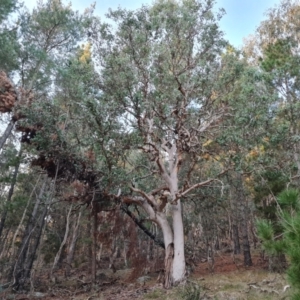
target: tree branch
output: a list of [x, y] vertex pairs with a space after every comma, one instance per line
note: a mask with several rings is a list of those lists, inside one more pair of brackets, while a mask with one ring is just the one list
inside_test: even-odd
[[138, 220], [134, 214], [128, 209], [128, 205], [124, 204], [121, 204], [120, 209], [127, 214], [142, 231], [152, 239], [155, 243], [156, 244], [162, 248], [165, 249], [165, 247], [163, 241], [160, 240], [148, 230], [142, 222], [141, 220]]
[[157, 204], [153, 196], [151, 195], [149, 196], [148, 194], [141, 190], [133, 187], [131, 185], [130, 188], [132, 191], [137, 193], [141, 195], [147, 200], [150, 205], [156, 208], [157, 208]]
[[154, 196], [155, 195], [159, 193], [160, 191], [165, 190], [169, 190], [169, 188], [168, 187], [164, 185], [165, 186], [162, 186], [158, 188], [151, 191], [150, 194]]
[[[190, 192], [191, 191], [199, 187], [204, 186], [210, 183], [211, 182], [216, 181], [220, 181], [216, 178], [212, 178], [214, 179], [209, 179], [205, 181], [195, 184], [192, 186], [186, 189], [180, 193], [177, 194], [176, 198], [172, 202], [176, 201], [180, 198], [184, 196]], [[218, 177], [222, 175], [228, 171], [228, 168], [217, 175], [216, 177]]]

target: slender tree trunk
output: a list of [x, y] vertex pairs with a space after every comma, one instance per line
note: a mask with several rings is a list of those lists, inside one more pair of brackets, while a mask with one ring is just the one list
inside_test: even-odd
[[[12, 199], [13, 194], [16, 182], [17, 182], [17, 177], [19, 169], [21, 158], [22, 152], [22, 148], [19, 152], [17, 164], [16, 164], [11, 182], [11, 185], [8, 194], [6, 203], [10, 203]], [[5, 223], [7, 215], [7, 211], [8, 213], [7, 207], [5, 207], [1, 217], [0, 224], [0, 239], [2, 234], [2, 233]]]
[[245, 266], [252, 266], [252, 262], [251, 255], [249, 239], [248, 234], [248, 225], [247, 227], [248, 221], [248, 217], [249, 215], [247, 207], [246, 199], [243, 199], [242, 210], [242, 218], [241, 227], [243, 243], [243, 247], [244, 263]]
[[2, 149], [5, 144], [5, 143], [7, 139], [10, 135], [14, 126], [15, 123], [12, 118], [11, 120], [8, 124], [5, 130], [5, 131], [0, 139], [0, 150]]
[[[9, 239], [7, 238], [11, 230], [11, 228], [8, 228], [5, 234], [3, 239], [2, 240], [2, 246], [0, 252], [1, 250], [0, 254], [0, 258], [1, 260], [4, 256], [4, 255], [6, 248], [9, 249], [10, 249], [11, 243], [9, 243]], [[8, 243], [8, 247], [7, 245]], [[7, 251], [8, 253], [8, 250]]]
[[123, 252], [124, 264], [127, 269], [128, 265], [128, 255], [130, 243], [129, 237], [124, 234], [124, 231], [123, 233]]
[[247, 266], [252, 266], [252, 263], [250, 247], [248, 232], [248, 223], [250, 212], [249, 214], [247, 199], [243, 185], [242, 177], [240, 173], [235, 173], [233, 179], [235, 180], [236, 184], [237, 185], [234, 185], [236, 192], [236, 197], [240, 200], [235, 202], [237, 207], [239, 206], [240, 213], [239, 214], [240, 218], [241, 218], [239, 223], [242, 236], [242, 243], [244, 259], [244, 265]]
[[66, 261], [67, 263], [66, 276], [70, 276], [71, 268], [74, 256], [76, 243], [77, 241], [79, 228], [81, 216], [82, 212], [80, 211], [78, 215], [77, 219], [73, 226], [73, 230], [72, 237], [70, 242], [67, 256]]
[[92, 254], [91, 265], [91, 269], [92, 281], [95, 282], [96, 280], [96, 256], [97, 248], [96, 250], [97, 242], [97, 229], [98, 225], [97, 220], [97, 212], [98, 211], [94, 210], [92, 219], [93, 221], [91, 233], [92, 233]]
[[37, 249], [38, 249], [40, 244], [41, 238], [45, 224], [45, 222], [49, 207], [49, 201], [51, 201], [51, 199], [47, 199], [48, 201], [46, 202], [40, 218], [40, 223], [38, 227], [38, 231], [36, 234], [35, 240], [32, 244], [30, 251], [28, 251], [28, 256], [27, 254], [25, 265], [25, 271], [24, 275], [25, 279], [30, 279], [31, 272], [32, 268], [36, 255]]
[[252, 262], [251, 255], [249, 239], [248, 238], [247, 227], [245, 224], [243, 227], [242, 225], [243, 237], [243, 247], [244, 261], [244, 265], [247, 266], [252, 266]]
[[69, 234], [70, 222], [70, 218], [73, 207], [73, 205], [71, 205], [67, 214], [66, 221], [66, 225], [64, 237], [59, 249], [55, 257], [53, 265], [51, 271], [51, 278], [53, 275], [53, 273], [58, 264], [59, 261], [61, 257], [62, 251], [67, 241], [68, 236]]
[[[232, 227], [232, 236], [234, 244], [234, 254], [240, 254], [241, 252], [239, 237], [239, 233], [237, 224], [233, 224]], [[236, 222], [235, 220], [234, 223]]]
[[118, 255], [119, 249], [119, 245], [118, 247], [116, 240], [117, 242], [117, 238], [113, 238], [112, 243], [110, 247], [111, 247], [111, 253], [109, 259], [110, 263], [109, 261], [109, 268], [113, 270], [113, 272], [116, 272], [116, 269], [114, 264], [115, 260]]
[[255, 250], [257, 247], [258, 238], [257, 237], [255, 233], [255, 224], [253, 224], [254, 222], [254, 217], [252, 213], [250, 216], [251, 220], [250, 229], [252, 236], [253, 242], [253, 246]]
[[38, 210], [40, 203], [45, 191], [46, 181], [47, 183], [47, 178], [45, 178], [44, 182], [41, 188], [39, 195], [36, 200], [32, 213], [27, 225], [22, 241], [18, 256], [14, 267], [13, 270], [12, 276], [14, 280], [13, 285], [16, 289], [19, 289], [19, 287], [23, 286], [25, 278], [24, 275], [25, 271], [24, 266], [28, 250], [28, 248], [32, 235], [34, 228]]
[[89, 241], [87, 245], [87, 252], [88, 264], [88, 268], [91, 269], [92, 267], [92, 227], [91, 223], [92, 219], [91, 214], [88, 215], [88, 220], [86, 230], [86, 236], [89, 237]]
[[40, 175], [35, 185], [32, 190], [28, 200], [27, 203], [26, 208], [24, 209], [22, 217], [16, 230], [13, 237], [12, 244], [11, 254], [13, 258], [15, 255], [15, 247], [16, 239], [20, 231], [27, 213], [28, 208], [31, 202], [33, 194], [35, 191], [39, 181], [41, 177]]
[[233, 241], [233, 253], [236, 254], [240, 254], [241, 252], [239, 230], [238, 223], [239, 225], [239, 211], [240, 209], [238, 201], [236, 199], [238, 198], [236, 188], [233, 184], [232, 187], [229, 191], [230, 211], [229, 220], [231, 220], [230, 225], [229, 223], [230, 235], [231, 241]]
[[52, 198], [53, 197], [49, 198], [49, 204], [47, 208], [46, 213], [43, 218], [43, 222], [46, 223], [42, 225], [41, 232], [39, 239], [40, 241], [38, 245], [38, 248], [35, 255], [36, 256], [35, 263], [36, 264], [33, 264], [29, 275], [30, 281], [30, 293], [33, 293], [34, 291], [34, 280], [36, 276], [37, 271], [43, 272], [43, 268], [41, 267], [40, 266], [42, 262], [43, 264], [42, 253], [43, 246], [45, 242], [44, 235], [45, 237], [45, 231], [47, 227], [46, 219], [49, 211], [51, 200], [52, 202]]
[[220, 246], [219, 235], [217, 231], [216, 238], [214, 246], [214, 250], [219, 251], [220, 250]]

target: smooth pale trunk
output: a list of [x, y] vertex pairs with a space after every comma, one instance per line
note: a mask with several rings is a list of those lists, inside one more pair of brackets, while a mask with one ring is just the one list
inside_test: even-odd
[[158, 214], [157, 217], [158, 222], [162, 230], [163, 234], [165, 249], [167, 249], [168, 245], [172, 243], [173, 243], [173, 233], [168, 221], [164, 215], [160, 214]]
[[174, 255], [172, 275], [173, 279], [173, 284], [179, 283], [180, 282], [184, 279], [185, 275], [185, 265], [184, 242], [184, 232], [183, 227], [182, 212], [180, 200], [179, 199], [176, 205], [172, 205], [173, 209], [172, 210], [173, 221], [174, 239]]
[[[174, 205], [173, 203], [172, 206], [173, 231], [174, 237], [173, 236], [174, 249], [174, 256], [172, 270], [172, 284], [175, 285], [183, 281], [185, 277], [185, 265], [184, 242], [184, 235], [183, 224], [181, 202], [179, 198]], [[175, 170], [171, 173], [170, 180], [170, 191], [173, 199], [175, 199], [178, 191], [178, 184], [177, 169], [173, 169]]]
[[[164, 212], [154, 212], [153, 208], [145, 201], [141, 202], [141, 204], [148, 213], [151, 218], [161, 227], [163, 234], [165, 249], [165, 287], [168, 288], [173, 285], [175, 285], [183, 281], [185, 277], [185, 266], [184, 243], [184, 235], [182, 214], [181, 203], [179, 199], [176, 204], [171, 205], [173, 221], [173, 232]], [[172, 196], [176, 195], [177, 187], [177, 180], [176, 177], [172, 184], [170, 190]]]
[[165, 260], [164, 264], [165, 270], [164, 286], [165, 288], [169, 288], [172, 286], [173, 282], [173, 273], [172, 275], [173, 265], [173, 233], [169, 223], [165, 215], [160, 213], [157, 216], [157, 220], [163, 232], [164, 241], [165, 249]]

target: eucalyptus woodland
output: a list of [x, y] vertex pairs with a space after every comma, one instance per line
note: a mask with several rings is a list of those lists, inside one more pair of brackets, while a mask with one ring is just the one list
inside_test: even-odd
[[15, 78], [19, 81], [13, 84], [17, 102], [12, 116], [0, 141], [0, 148], [2, 149], [7, 139], [10, 135], [13, 129], [15, 124], [22, 116], [19, 112], [19, 108], [23, 106], [28, 106], [34, 100], [46, 99], [45, 95], [51, 91], [52, 85], [51, 83], [55, 75], [60, 64], [64, 62], [65, 58], [65, 54], [74, 49], [77, 43], [86, 33], [93, 8], [87, 10], [83, 16], [72, 10], [71, 6], [65, 6], [59, 1], [50, 0], [45, 2], [41, 1], [37, 3], [37, 7], [30, 13], [26, 9], [21, 11], [16, 26], [17, 31], [18, 47], [15, 51], [6, 48], [2, 49], [4, 57], [9, 57], [12, 53], [15, 54], [14, 61], [17, 66], [17, 71], [15, 71]]
[[[298, 187], [299, 183], [299, 111], [299, 51], [298, 47], [299, 41], [299, 19], [300, 13], [298, 1], [282, 1], [280, 6], [270, 9], [266, 15], [266, 20], [261, 23], [252, 39], [250, 39], [244, 49], [248, 60], [259, 69], [261, 73], [265, 73], [265, 84], [275, 97], [269, 98], [269, 107], [268, 112], [269, 118], [264, 127], [265, 134], [264, 145], [264, 154], [260, 155], [261, 167], [259, 171], [252, 176], [253, 197], [263, 217], [269, 220], [260, 222], [258, 226], [259, 234], [263, 241], [263, 245], [269, 254], [269, 267], [273, 270], [282, 270], [286, 265], [285, 255], [290, 258], [292, 254], [283, 248], [293, 248], [293, 243], [297, 243], [296, 238], [293, 242], [287, 238], [292, 233], [287, 223], [292, 224], [297, 221], [297, 213], [293, 211], [293, 216], [289, 216], [285, 210], [290, 205], [286, 202], [297, 204], [297, 192], [290, 190], [283, 192], [286, 188]], [[290, 281], [294, 282], [297, 275], [290, 271], [298, 268], [294, 258], [297, 254], [292, 259], [288, 273], [295, 278]], [[277, 240], [274, 236], [278, 234], [283, 236]], [[295, 295], [295, 299], [300, 296]], [[290, 207], [291, 211], [295, 209]]]
[[[23, 190], [21, 178], [26, 170], [31, 174], [28, 169], [30, 161], [23, 159], [23, 157], [28, 159], [37, 154], [37, 149], [43, 150], [44, 141], [38, 138], [32, 148], [27, 146], [35, 135], [36, 130], [41, 128], [48, 129], [50, 125], [57, 124], [63, 125], [63, 121], [59, 121], [59, 115], [55, 116], [52, 112], [58, 112], [59, 107], [51, 106], [51, 97], [54, 93], [53, 84], [62, 65], [67, 65], [66, 54], [76, 51], [78, 41], [86, 35], [86, 31], [91, 19], [92, 9], [88, 9], [82, 15], [72, 10], [71, 6], [65, 6], [59, 1], [50, 0], [46, 2], [40, 1], [32, 12], [25, 10], [21, 11], [17, 25], [17, 35], [19, 47], [15, 52], [17, 67], [14, 71], [15, 76], [9, 78], [2, 76], [6, 79], [5, 86], [12, 86], [11, 93], [16, 100], [13, 106], [1, 112], [10, 114], [10, 120], [0, 140], [2, 151], [2, 159], [7, 149], [7, 145], [15, 124], [17, 131], [22, 132], [20, 140], [23, 144], [21, 147], [23, 155], [22, 159], [19, 159], [12, 177], [9, 191], [7, 195], [3, 184], [3, 193], [7, 197], [5, 205], [1, 205], [3, 209], [1, 213], [1, 228], [11, 220], [11, 215], [16, 213], [16, 209], [7, 210], [11, 206], [17, 205], [18, 201], [18, 191]], [[4, 274], [8, 274], [8, 286], [12, 286], [16, 289], [22, 289], [26, 287], [31, 276], [32, 267], [41, 241], [50, 204], [56, 192], [56, 180], [50, 180], [44, 177], [44, 183], [39, 188], [39, 195], [35, 197], [31, 196], [35, 191], [35, 185], [28, 195], [26, 207], [22, 217], [18, 213], [20, 223], [8, 228], [5, 233], [18, 227], [17, 232], [22, 232], [22, 236], [14, 237], [11, 246], [14, 250], [10, 252], [8, 243], [6, 250], [6, 258], [10, 257], [10, 270], [6, 269]], [[9, 49], [3, 48], [4, 56], [9, 55]], [[20, 247], [16, 247], [15, 239], [19, 239]], [[22, 172], [18, 174], [22, 162]], [[37, 117], [48, 116], [42, 120]], [[5, 71], [12, 71], [0, 66]], [[52, 120], [57, 117], [58, 121]], [[27, 197], [27, 193], [23, 195]]]
[[[181, 1], [183, 2], [158, 1], [151, 7], [144, 7], [134, 12], [121, 9], [112, 12], [107, 16], [115, 23], [114, 27], [105, 24], [93, 35], [95, 50], [98, 54], [97, 61], [101, 70], [100, 86], [102, 94], [102, 101], [110, 104], [119, 114], [119, 125], [124, 133], [132, 138], [123, 147], [135, 152], [135, 158], [127, 157], [130, 170], [127, 175], [133, 182], [125, 181], [125, 186], [121, 184], [118, 195], [123, 203], [134, 204], [142, 208], [146, 214], [146, 219], [159, 225], [162, 230], [166, 252], [165, 257], [165, 286], [168, 287], [184, 280], [185, 275], [184, 235], [181, 199], [190, 192], [215, 180], [215, 176], [225, 171], [220, 167], [211, 178], [205, 178], [203, 173], [198, 178], [192, 177], [195, 166], [199, 162], [202, 145], [206, 142], [226, 113], [226, 106], [221, 105], [218, 97], [214, 97], [215, 82], [218, 81], [221, 54], [226, 44], [218, 27], [218, 16], [214, 17], [212, 1]], [[119, 195], [126, 192], [126, 186], [130, 188], [132, 194]], [[145, 169], [144, 176], [139, 175], [139, 168]], [[143, 161], [142, 165], [136, 164], [137, 160]]]
[[[5, 173], [1, 178], [1, 197], [9, 207], [17, 203], [23, 192], [24, 199], [19, 209], [1, 210], [0, 232], [5, 243], [1, 250], [2, 259], [10, 256], [9, 284], [16, 289], [25, 289], [32, 278], [35, 261], [51, 264], [52, 280], [65, 259], [68, 265], [66, 273], [70, 277], [73, 258], [79, 254], [90, 263], [92, 282], [97, 278], [96, 257], [100, 259], [104, 252], [111, 253], [109, 263], [112, 269], [121, 248], [125, 267], [133, 263], [145, 266], [153, 255], [153, 242], [164, 249], [164, 286], [168, 288], [185, 280], [187, 256], [199, 256], [197, 242], [202, 243], [206, 257], [212, 261], [222, 242], [234, 239], [234, 251], [239, 252], [241, 243], [246, 265], [251, 265], [250, 242], [254, 211], [253, 199], [259, 203], [266, 201], [270, 193], [284, 188], [287, 182], [297, 183], [298, 173], [298, 90], [297, 17], [299, 11], [294, 3], [283, 2], [283, 10], [271, 10], [267, 21], [259, 27], [259, 38], [241, 53], [226, 43], [218, 24], [223, 12], [215, 13], [212, 0], [157, 1], [151, 6], [143, 6], [135, 11], [120, 9], [108, 12], [108, 24], [92, 16], [92, 7], [81, 15], [59, 1], [39, 2], [33, 12], [21, 11], [15, 32], [16, 41], [10, 66], [1, 65], [1, 70], [8, 72], [15, 71], [17, 83], [2, 73], [11, 85], [17, 103], [7, 111], [10, 121], [0, 141], [2, 165]], [[9, 151], [17, 158], [17, 151], [9, 143], [14, 125], [21, 134], [22, 151], [16, 163], [7, 163]], [[143, 247], [147, 243], [133, 228], [136, 224], [149, 238], [147, 256]], [[5, 12], [0, 11], [0, 19], [16, 7], [13, 1]], [[6, 239], [14, 232], [22, 232], [22, 238]], [[12, 216], [15, 212], [20, 220], [18, 225]], [[185, 237], [189, 237], [193, 240], [185, 246]], [[26, 177], [36, 184], [26, 185]], [[135, 248], [130, 257], [128, 247]], [[274, 181], [275, 169], [280, 173]], [[26, 168], [19, 170], [21, 161]], [[87, 207], [86, 213], [78, 207]]]
[[299, 88], [299, 51], [298, 47], [299, 39], [299, 17], [300, 13], [298, 1], [282, 1], [281, 5], [268, 11], [266, 20], [261, 23], [251, 43], [245, 46], [245, 52], [249, 60], [255, 61], [260, 70], [266, 74], [266, 84], [276, 97], [269, 100], [269, 109], [270, 121], [265, 128], [267, 136], [269, 140], [269, 147], [273, 149], [273, 153], [269, 153], [271, 159], [273, 157], [273, 166], [279, 165], [281, 170], [281, 176], [286, 177], [286, 182], [290, 182], [297, 185], [299, 176], [299, 126], [298, 122], [299, 114], [299, 106], [298, 102]]

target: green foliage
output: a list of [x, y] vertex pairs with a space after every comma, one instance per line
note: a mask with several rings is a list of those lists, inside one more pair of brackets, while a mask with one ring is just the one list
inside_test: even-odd
[[274, 237], [274, 231], [272, 225], [269, 221], [265, 220], [261, 220], [257, 222], [257, 226], [258, 234], [262, 239], [264, 241], [273, 241]]
[[[272, 193], [276, 195], [284, 189], [288, 180], [298, 172], [295, 162], [289, 163], [300, 140], [297, 133], [300, 107], [293, 95], [299, 95], [299, 59], [295, 52], [296, 46], [292, 37], [280, 37], [260, 50], [263, 56], [259, 66], [249, 65], [241, 52], [227, 46], [217, 25], [221, 15], [214, 16], [212, 0], [156, 1], [152, 7], [144, 6], [135, 11], [120, 9], [110, 12], [108, 16], [115, 25], [102, 24], [88, 14], [80, 15], [60, 1], [49, 0], [39, 3], [32, 13], [24, 12], [20, 18], [19, 27], [9, 29], [2, 21], [0, 31], [0, 61], [0, 68], [11, 71], [20, 66], [20, 81], [24, 89], [33, 91], [34, 101], [29, 105], [21, 103], [21, 111], [27, 117], [17, 121], [19, 126], [36, 130], [27, 150], [31, 157], [41, 155], [52, 161], [73, 165], [69, 177], [75, 180], [80, 168], [78, 161], [88, 164], [88, 171], [98, 176], [97, 181], [107, 194], [117, 194], [119, 187], [123, 195], [129, 195], [130, 180], [135, 180], [138, 189], [147, 192], [165, 184], [161, 169], [157, 164], [157, 157], [151, 156], [149, 142], [158, 145], [157, 156], [161, 156], [165, 167], [171, 164], [164, 153], [169, 144], [161, 142], [168, 139], [177, 147], [182, 147], [177, 128], [181, 126], [183, 136], [196, 146], [192, 150], [186, 148], [181, 152], [178, 176], [178, 186], [180, 190], [197, 183], [205, 178], [213, 178], [222, 169], [229, 168], [242, 175], [238, 182], [243, 194], [260, 200]], [[290, 190], [278, 197], [279, 211], [275, 202], [263, 211], [270, 221], [260, 221], [257, 225], [265, 249], [274, 255], [285, 253], [289, 256], [292, 265], [289, 272], [293, 285], [299, 279], [295, 273], [300, 263], [298, 250], [300, 229], [298, 192]], [[227, 211], [226, 195], [221, 197], [214, 191], [219, 190], [220, 182], [216, 181], [203, 188], [195, 189], [193, 195], [184, 195], [185, 219], [191, 226], [198, 223], [199, 216], [193, 216], [191, 210], [198, 214], [209, 211], [202, 220], [204, 230], [217, 232], [219, 225], [216, 220], [212, 226], [211, 219], [220, 217], [222, 209]], [[9, 213], [20, 212], [28, 200], [30, 177], [25, 176], [14, 195], [14, 201], [7, 206]], [[2, 153], [1, 169], [8, 173], [0, 177], [0, 183], [4, 186], [9, 183], [11, 167], [15, 165], [14, 154], [5, 149]], [[47, 233], [48, 242], [43, 251], [47, 263], [51, 261], [59, 246], [59, 240], [53, 233]], [[183, 299], [200, 299], [200, 288], [196, 285], [187, 285], [183, 291]], [[0, 7], [0, 22], [16, 8], [14, 1], [3, 0]], [[252, 174], [254, 183], [247, 194], [243, 185], [244, 174]], [[281, 97], [277, 92], [287, 81], [290, 94]], [[78, 47], [78, 43], [84, 38], [88, 28], [91, 42]], [[207, 131], [198, 129], [200, 123], [209, 125], [213, 125]], [[198, 203], [189, 207], [186, 202], [196, 199]], [[17, 31], [23, 47], [18, 48]], [[206, 162], [203, 153], [212, 159]], [[58, 198], [64, 193], [59, 190]], [[186, 226], [186, 235], [190, 229]]]
[[273, 44], [268, 45], [268, 46], [265, 51], [264, 56], [264, 60], [262, 61], [262, 65], [263, 69], [269, 72], [273, 70], [275, 70], [279, 68], [283, 68], [287, 70], [290, 69], [291, 71], [291, 75], [297, 75], [296, 68], [291, 69], [293, 63], [297, 62], [292, 60], [296, 59], [295, 58], [292, 54], [292, 41], [288, 39], [279, 39]]
[[61, 241], [59, 239], [58, 235], [53, 232], [49, 232], [48, 234], [47, 232], [47, 242], [43, 244], [43, 247], [42, 252], [44, 255], [44, 260], [46, 264], [52, 262], [53, 262], [55, 256], [60, 246]]
[[[273, 202], [267, 204], [263, 204], [265, 198], [271, 193], [276, 196], [280, 194], [284, 190], [289, 179], [287, 177], [282, 170], [277, 170], [276, 168], [272, 169], [271, 168], [268, 170], [264, 170], [260, 173], [256, 173], [254, 184], [254, 200], [256, 207], [263, 217], [271, 221], [277, 220], [276, 211], [277, 213], [277, 207], [276, 209], [277, 203]], [[271, 162], [265, 162], [266, 165]]]
[[19, 44], [17, 38], [17, 24], [11, 24], [9, 17], [11, 13], [17, 9], [17, 0], [2, 0], [0, 4], [0, 46], [1, 44], [0, 51], [0, 70], [3, 70], [7, 72], [10, 72], [18, 68], [18, 63], [17, 61], [19, 48]]
[[199, 284], [190, 282], [184, 286], [180, 292], [180, 295], [181, 299], [186, 300], [200, 300], [201, 298], [201, 288]]
[[22, 62], [22, 74], [21, 78], [23, 87], [30, 90], [34, 88], [36, 93], [50, 90], [50, 82], [60, 66], [65, 63], [66, 58], [66, 54], [73, 50], [77, 47], [77, 42], [83, 38], [87, 26], [89, 26], [91, 18], [90, 11], [81, 15], [72, 9], [70, 5], [63, 5], [61, 1], [51, 0], [44, 1], [39, 1], [36, 8], [30, 13], [27, 11], [22, 12], [20, 19], [20, 33], [22, 40], [22, 48], [19, 53], [19, 58]]
[[[114, 127], [111, 131], [117, 146], [108, 155], [118, 154], [119, 160], [126, 161], [125, 166], [132, 170], [130, 178], [142, 178], [147, 175], [147, 171], [156, 168], [153, 158], [146, 154], [141, 152], [141, 147], [146, 144], [145, 137], [148, 131], [147, 118], [153, 122], [152, 142], [160, 146], [169, 133], [175, 138], [178, 134], [177, 126], [183, 126], [188, 130], [198, 126], [198, 120], [203, 117], [209, 112], [198, 108], [205, 107], [213, 116], [214, 110], [218, 110], [217, 101], [211, 101], [213, 90], [221, 87], [216, 83], [219, 78], [219, 59], [226, 44], [218, 27], [217, 19], [212, 12], [213, 1], [201, 1], [190, 0], [177, 2], [163, 1], [158, 1], [151, 7], [145, 6], [133, 12], [125, 9], [120, 9], [110, 12], [108, 16], [117, 26], [110, 26], [106, 24], [99, 26], [97, 44], [97, 58], [103, 67], [100, 77], [102, 111], [109, 115], [111, 123], [119, 120], [117, 129], [122, 135], [115, 134]], [[139, 187], [147, 191], [161, 183], [161, 178], [157, 175], [138, 179]], [[182, 165], [179, 176], [180, 186], [188, 172], [189, 162], [194, 157], [187, 155], [182, 158], [186, 163], [186, 168]], [[96, 132], [103, 134], [102, 127], [106, 127], [105, 117], [100, 123], [95, 124]], [[123, 177], [124, 187], [128, 186], [128, 178]], [[89, 105], [95, 112], [95, 105]], [[103, 114], [100, 110], [97, 118]], [[199, 135], [197, 139], [206, 139]], [[184, 96], [184, 90], [189, 92]], [[119, 154], [118, 147], [123, 153]], [[124, 152], [127, 147], [130, 151]], [[122, 172], [119, 167], [117, 172]], [[140, 165], [146, 166], [141, 169]]]
[[277, 200], [280, 206], [283, 210], [288, 210], [288, 209], [300, 211], [299, 202], [299, 191], [295, 189], [288, 189], [283, 191], [278, 195]]
[[298, 293], [300, 289], [300, 202], [299, 191], [295, 189], [288, 189], [280, 193], [277, 199], [278, 200], [277, 221], [277, 230], [281, 227], [281, 231], [279, 235], [275, 236], [274, 232], [275, 224], [265, 220], [261, 220], [257, 222], [258, 235], [262, 239], [264, 248], [272, 255], [285, 254], [289, 259], [290, 266], [287, 271], [288, 279], [295, 290]]
[[8, 15], [16, 9], [17, 5], [17, 0], [2, 0], [0, 6], [0, 24], [6, 19]]

